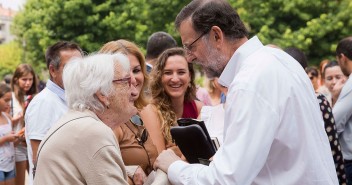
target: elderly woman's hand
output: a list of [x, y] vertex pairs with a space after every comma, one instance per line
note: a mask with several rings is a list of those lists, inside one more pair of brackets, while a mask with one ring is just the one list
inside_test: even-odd
[[133, 176], [133, 180], [132, 178], [134, 184], [137, 185], [143, 185], [145, 181], [147, 178], [147, 177], [143, 170], [139, 165], [135, 172]]

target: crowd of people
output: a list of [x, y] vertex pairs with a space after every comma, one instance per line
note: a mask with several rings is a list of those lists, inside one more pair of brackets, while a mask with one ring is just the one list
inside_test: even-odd
[[[40, 90], [38, 78], [30, 64], [20, 64], [6, 83], [0, 83], [0, 185], [24, 185], [27, 171], [29, 185], [64, 184], [221, 184], [259, 185], [266, 184], [309, 185], [335, 185], [352, 184], [352, 115], [352, 81], [349, 77], [352, 72], [352, 36], [346, 37], [337, 43], [335, 60], [322, 60], [320, 67], [308, 66], [307, 58], [302, 51], [294, 47], [280, 49], [272, 45], [264, 46], [257, 36], [248, 39], [248, 31], [235, 10], [224, 0], [193, 0], [178, 13], [174, 24], [181, 37], [183, 47], [178, 47], [174, 38], [166, 32], [156, 32], [149, 37], [145, 56], [136, 43], [123, 39], [107, 42], [96, 52], [86, 56], [77, 43], [69, 41], [59, 41], [48, 47], [44, 56], [49, 76], [44, 89]], [[209, 165], [189, 163], [175, 142], [170, 132], [180, 118], [203, 119], [211, 137], [219, 139], [220, 147], [210, 159]], [[199, 64], [207, 77], [207, 92], [195, 84], [196, 70], [192, 63]]]

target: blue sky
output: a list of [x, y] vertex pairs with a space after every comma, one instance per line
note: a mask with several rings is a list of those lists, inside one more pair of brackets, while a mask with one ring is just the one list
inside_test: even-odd
[[1, 3], [3, 7], [6, 8], [10, 8], [14, 10], [19, 10], [20, 8], [21, 7], [22, 7], [26, 0], [0, 0], [0, 5]]

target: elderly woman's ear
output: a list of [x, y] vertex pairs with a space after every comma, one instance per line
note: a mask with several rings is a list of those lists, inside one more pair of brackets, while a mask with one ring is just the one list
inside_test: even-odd
[[104, 106], [104, 107], [109, 108], [110, 103], [107, 96], [103, 94], [99, 91], [95, 93], [95, 94], [98, 99]]

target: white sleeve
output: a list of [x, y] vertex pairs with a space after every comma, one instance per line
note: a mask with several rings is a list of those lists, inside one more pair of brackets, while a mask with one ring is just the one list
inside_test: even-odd
[[239, 89], [229, 94], [226, 104], [225, 122], [224, 131], [226, 135], [224, 138], [224, 143], [218, 150], [209, 166], [210, 167], [198, 164], [189, 164], [182, 162], [176, 162], [171, 165], [168, 170], [169, 178], [172, 184], [190, 184], [194, 185], [199, 184], [205, 185], [218, 184], [249, 185], [264, 166], [277, 130], [279, 125], [279, 116], [277, 112], [269, 103], [269, 102], [258, 93]]
[[31, 140], [42, 140], [51, 126], [55, 118], [56, 120], [55, 112], [56, 114], [55, 106], [52, 106], [50, 102], [42, 100], [40, 101], [31, 102], [28, 107], [25, 114], [26, 132], [26, 137], [27, 137]]
[[333, 114], [335, 121], [337, 131], [339, 134], [343, 132], [348, 121], [352, 115], [352, 93], [346, 95], [340, 99], [340, 97], [334, 106], [333, 109]]

